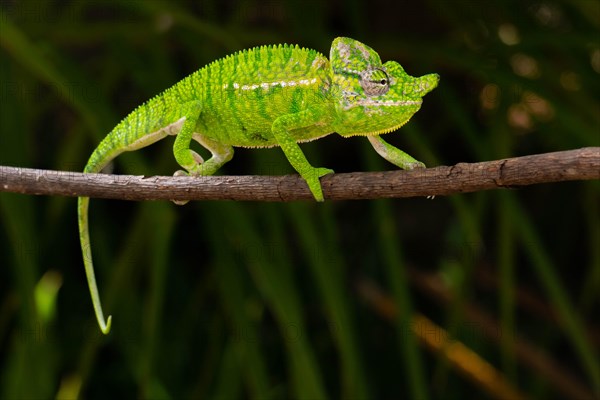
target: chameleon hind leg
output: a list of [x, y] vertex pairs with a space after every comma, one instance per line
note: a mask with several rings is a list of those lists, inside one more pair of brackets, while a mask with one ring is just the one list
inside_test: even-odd
[[206, 149], [210, 151], [212, 156], [205, 162], [202, 157], [194, 151], [188, 148], [187, 149], [194, 162], [193, 164], [181, 165], [188, 171], [179, 170], [174, 173], [174, 176], [190, 175], [195, 176], [203, 176], [212, 175], [223, 165], [232, 159], [233, 155], [233, 147], [229, 145], [225, 145], [208, 138], [198, 133], [193, 133], [192, 138]]
[[[202, 107], [200, 101], [194, 101], [182, 104], [178, 113], [186, 117], [186, 119], [179, 131], [174, 133], [176, 137], [173, 147], [174, 156], [177, 162], [185, 171], [177, 171], [174, 175], [179, 175], [186, 174], [195, 176], [200, 175], [212, 175], [224, 164], [232, 158], [233, 154], [233, 148], [229, 145], [225, 145], [207, 138], [201, 134], [196, 132], [196, 127]], [[190, 148], [192, 138], [211, 152], [212, 156], [209, 160], [205, 161], [200, 156]]]
[[[185, 165], [179, 164], [188, 171], [179, 170], [174, 173], [174, 176], [190, 175], [195, 176], [203, 176], [212, 175], [223, 165], [232, 159], [234, 151], [232, 146], [223, 144], [208, 138], [201, 134], [196, 132], [192, 132], [191, 139], [186, 141], [186, 148], [180, 143], [176, 151], [184, 152], [187, 148], [188, 156], [184, 156], [180, 155], [180, 157], [184, 157], [189, 161], [190, 155], [194, 163]], [[211, 156], [208, 160], [204, 161], [201, 156], [189, 148], [192, 139], [196, 141], [210, 152]], [[173, 202], [178, 205], [183, 205], [187, 203], [187, 200], [178, 201], [174, 200]], [[179, 135], [183, 134], [187, 135], [187, 132], [180, 132]], [[187, 140], [184, 135], [182, 140]], [[178, 163], [180, 159], [177, 159], [177, 154], [175, 154]], [[176, 145], [180, 136], [176, 140]]]
[[232, 146], [223, 144], [208, 138], [200, 133], [194, 133], [193, 139], [205, 148], [210, 151], [211, 157], [199, 167], [200, 175], [213, 175], [219, 168], [232, 159], [234, 151]]

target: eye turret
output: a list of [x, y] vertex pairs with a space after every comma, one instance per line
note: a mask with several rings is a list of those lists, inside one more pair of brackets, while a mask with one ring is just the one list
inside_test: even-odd
[[369, 96], [379, 96], [384, 94], [389, 91], [389, 78], [385, 70], [379, 68], [368, 70], [361, 74], [360, 81], [361, 86], [363, 89], [365, 94]]

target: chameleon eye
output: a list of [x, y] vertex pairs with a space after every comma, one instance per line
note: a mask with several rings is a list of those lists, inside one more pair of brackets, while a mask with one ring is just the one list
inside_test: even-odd
[[386, 72], [382, 69], [373, 69], [367, 71], [361, 76], [360, 81], [361, 86], [367, 96], [379, 96], [385, 94], [389, 89], [389, 80]]

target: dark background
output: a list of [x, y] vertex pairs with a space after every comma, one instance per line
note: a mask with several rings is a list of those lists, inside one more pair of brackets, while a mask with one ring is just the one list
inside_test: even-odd
[[[168, 202], [91, 201], [90, 226], [95, 265], [104, 309], [114, 317], [112, 334], [104, 338], [97, 328], [83, 270], [77, 230], [76, 199], [0, 194], [0, 399], [105, 398], [110, 395], [150, 399], [189, 398], [419, 398], [589, 398], [600, 393], [599, 361], [600, 209], [598, 181], [549, 184], [428, 199], [277, 204], [197, 201], [180, 208]], [[411, 76], [439, 72], [440, 86], [425, 97], [423, 106], [410, 123], [385, 139], [432, 167], [600, 145], [600, 3], [592, 0], [567, 1], [303, 1], [148, 1], [1, 1], [0, 12], [0, 165], [81, 172], [95, 145], [132, 109], [207, 63], [238, 50], [264, 44], [293, 43], [328, 53], [335, 36], [349, 36], [370, 45], [385, 60], [397, 60]], [[378, 157], [364, 138], [343, 139], [334, 135], [301, 146], [313, 165], [332, 168], [337, 172], [394, 169]], [[177, 168], [170, 138], [149, 148], [121, 156], [114, 164], [114, 173], [171, 175]], [[237, 149], [234, 159], [219, 173], [280, 175], [294, 172], [279, 149], [257, 150]]]

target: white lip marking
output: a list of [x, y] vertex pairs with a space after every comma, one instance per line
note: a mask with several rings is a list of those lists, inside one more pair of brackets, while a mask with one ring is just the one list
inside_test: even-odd
[[343, 109], [347, 110], [355, 107], [362, 106], [406, 106], [419, 105], [422, 103], [419, 101], [396, 101], [390, 100], [382, 101], [363, 99], [350, 104]]

